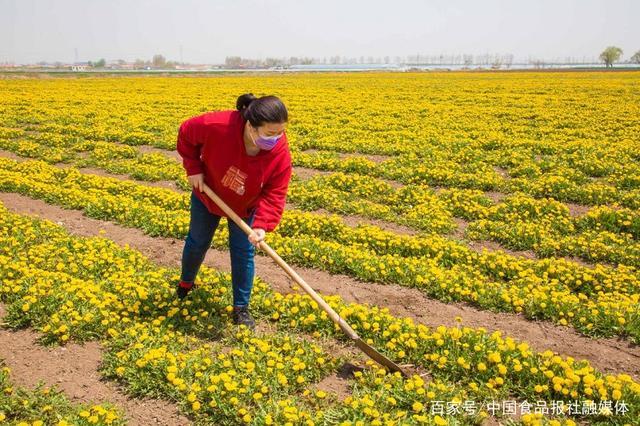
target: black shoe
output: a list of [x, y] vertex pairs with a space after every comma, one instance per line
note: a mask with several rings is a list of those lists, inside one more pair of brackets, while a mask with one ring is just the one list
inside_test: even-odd
[[254, 330], [255, 326], [255, 322], [248, 310], [248, 305], [243, 307], [234, 307], [232, 316], [233, 318], [233, 323], [237, 325], [245, 325], [248, 329]]
[[196, 287], [194, 283], [189, 283], [182, 281], [180, 281], [178, 285], [176, 287], [176, 291], [177, 295], [180, 300], [184, 299], [191, 290]]

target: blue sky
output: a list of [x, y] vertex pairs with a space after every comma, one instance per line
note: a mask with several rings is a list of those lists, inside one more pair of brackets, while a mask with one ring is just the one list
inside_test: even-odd
[[609, 44], [623, 48], [625, 59], [640, 49], [640, 0], [534, 0], [530, 1], [472, 0], [399, 0], [391, 1], [365, 0], [241, 0], [237, 1], [199, 0], [0, 0], [0, 62], [32, 63], [39, 61], [73, 61], [77, 50], [79, 60], [151, 58], [157, 52], [170, 59], [179, 60], [181, 48], [184, 61], [195, 63], [222, 63], [226, 56], [235, 55], [252, 58], [301, 56], [318, 57], [344, 56], [351, 57], [457, 54], [513, 54], [516, 60], [531, 57], [542, 59], [596, 57]]

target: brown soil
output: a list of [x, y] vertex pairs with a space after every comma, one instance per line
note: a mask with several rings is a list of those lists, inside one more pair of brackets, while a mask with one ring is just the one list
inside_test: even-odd
[[[357, 215], [339, 215], [345, 224], [351, 227], [356, 227], [359, 225], [364, 224], [376, 226], [384, 230], [403, 235], [418, 235], [421, 231], [406, 226], [377, 219], [372, 219]], [[324, 215], [328, 215], [335, 214], [324, 209], [319, 209], [312, 212]], [[295, 204], [291, 206], [295, 209]]]
[[[11, 370], [11, 380], [18, 386], [32, 388], [42, 381], [48, 386], [55, 386], [65, 394], [70, 401], [77, 403], [98, 403], [109, 402], [123, 410], [128, 420], [128, 424], [141, 426], [154, 425], [177, 426], [190, 425], [191, 421], [180, 413], [176, 405], [167, 401], [145, 398], [134, 398], [127, 396], [121, 386], [113, 382], [101, 379], [98, 370], [102, 357], [102, 346], [97, 342], [89, 342], [81, 345], [74, 343], [51, 348], [41, 346], [37, 343], [38, 333], [28, 329], [11, 331], [0, 327], [0, 356]], [[0, 318], [5, 316], [4, 306], [0, 305]]]
[[[506, 248], [497, 242], [486, 240], [477, 241], [473, 240], [469, 240], [465, 238], [465, 231], [470, 222], [460, 218], [453, 218], [457, 228], [452, 232], [452, 236], [456, 239], [467, 245], [471, 249], [479, 253], [480, 253], [485, 249], [489, 251], [501, 251], [511, 256], [528, 259], [538, 259], [534, 251], [530, 250], [520, 251], [511, 250]], [[582, 265], [589, 265], [584, 262], [578, 262]]]
[[398, 181], [393, 180], [384, 178], [377, 178], [383, 181], [395, 189], [400, 189], [406, 186], [405, 185], [405, 184]]
[[374, 162], [379, 163], [388, 160], [393, 157], [389, 155], [371, 154], [365, 154], [357, 152], [346, 153], [340, 152], [319, 150], [317, 149], [308, 149], [301, 152], [308, 154], [312, 154], [326, 152], [336, 153], [339, 159], [347, 159], [353, 157], [358, 157], [365, 158]]
[[120, 142], [109, 142], [118, 146], [136, 148], [140, 153], [145, 154], [160, 154], [177, 161], [181, 164], [182, 162], [182, 158], [178, 152], [174, 150], [165, 149], [148, 145], [131, 145]]
[[537, 259], [536, 253], [531, 250], [522, 251], [518, 251], [507, 249], [497, 242], [491, 241], [481, 240], [483, 241], [470, 241], [467, 243], [470, 248], [478, 252], [482, 252], [483, 248], [489, 251], [502, 251], [512, 256], [521, 257], [528, 259]]
[[[321, 175], [328, 175], [336, 172], [304, 167], [299, 166], [295, 166], [293, 169], [293, 173], [302, 180], [308, 180], [316, 176]], [[395, 189], [399, 189], [405, 186], [403, 183], [396, 181], [388, 179], [381, 178], [377, 178], [377, 179], [386, 183]]]
[[[559, 326], [545, 321], [529, 321], [521, 315], [506, 313], [494, 313], [459, 303], [448, 304], [426, 297], [420, 290], [396, 285], [384, 285], [359, 281], [345, 275], [333, 275], [315, 269], [295, 267], [296, 271], [316, 290], [323, 294], [338, 294], [347, 301], [370, 304], [388, 308], [393, 315], [404, 317], [409, 317], [428, 326], [434, 327], [439, 325], [456, 326], [456, 317], [461, 317], [463, 325], [474, 327], [484, 327], [489, 331], [502, 330], [505, 336], [510, 336], [518, 340], [527, 341], [536, 351], [553, 350], [564, 356], [571, 356], [577, 359], [586, 359], [603, 372], [625, 372], [640, 379], [640, 347], [631, 344], [623, 339], [592, 339], [579, 334], [571, 328]], [[110, 222], [100, 221], [85, 217], [80, 211], [67, 210], [16, 194], [0, 193], [0, 199], [9, 210], [22, 214], [30, 214], [49, 219], [62, 225], [74, 234], [84, 236], [95, 236], [100, 229], [104, 229], [108, 238], [122, 245], [128, 244], [160, 264], [179, 268], [183, 241], [175, 239], [147, 236], [137, 229], [123, 227]], [[292, 284], [287, 274], [269, 258], [264, 256], [256, 256], [257, 274], [273, 286], [274, 290], [286, 293], [292, 291]], [[230, 272], [229, 252], [211, 249], [204, 260], [206, 265]]]
[[574, 217], [576, 217], [581, 216], [585, 214], [592, 208], [591, 206], [581, 205], [573, 203], [566, 202], [564, 203], [569, 209], [570, 215]]
[[5, 150], [0, 149], [0, 157], [8, 158], [15, 161], [24, 161], [29, 159], [25, 158], [24, 158], [17, 155], [12, 152]]
[[324, 391], [328, 393], [333, 393], [337, 396], [338, 400], [342, 401], [346, 398], [351, 395], [351, 389], [349, 385], [349, 379], [353, 377], [351, 372], [355, 370], [351, 364], [346, 364], [341, 367], [339, 371], [334, 373], [324, 378], [314, 386], [316, 389]]
[[179, 153], [175, 150], [169, 150], [151, 146], [147, 145], [141, 145], [137, 147], [141, 153], [150, 154], [161, 154], [166, 156], [177, 161], [182, 165], [182, 158]]
[[484, 195], [491, 199], [494, 203], [499, 203], [508, 195], [501, 192], [493, 191], [485, 191]]
[[506, 179], [509, 179], [510, 177], [507, 169], [497, 166], [493, 166], [494, 170], [501, 176]]
[[[115, 178], [119, 180], [128, 181], [133, 181], [140, 182], [142, 181], [137, 181], [128, 175], [122, 174], [117, 174], [111, 173], [101, 169], [93, 168], [78, 168], [79, 171], [85, 174], [90, 174], [97, 175], [103, 177], [108, 177]], [[174, 182], [170, 181], [158, 181], [152, 182], [148, 181], [144, 181], [144, 185], [154, 187], [174, 190], [175, 191], [181, 191]], [[73, 167], [71, 164], [71, 166], [67, 165], [66, 167]]]
[[458, 239], [464, 239], [465, 233], [466, 228], [468, 227], [469, 223], [467, 220], [460, 218], [454, 217], [453, 220], [456, 226], [452, 233], [453, 236]]
[[308, 180], [316, 176], [321, 175], [327, 175], [333, 172], [316, 169], [296, 166], [293, 169], [293, 173], [302, 180]]
[[368, 154], [356, 153], [339, 153], [339, 159], [347, 159], [355, 157], [365, 158], [376, 163], [381, 163], [388, 160], [392, 158], [391, 156], [387, 155]]
[[[594, 264], [593, 263], [589, 263], [585, 260], [575, 256], [562, 256], [565, 260], [579, 264], [581, 266], [589, 268], [594, 268]], [[615, 265], [610, 263], [604, 262], [597, 262], [600, 264], [613, 268], [615, 267]]]

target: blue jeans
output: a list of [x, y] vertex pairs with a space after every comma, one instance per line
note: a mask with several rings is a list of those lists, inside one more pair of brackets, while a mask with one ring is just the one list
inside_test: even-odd
[[[185, 243], [182, 256], [182, 267], [181, 280], [192, 284], [210, 246], [221, 217], [208, 211], [205, 205], [200, 201], [192, 190], [191, 196], [190, 219], [189, 231]], [[229, 232], [229, 244], [232, 274], [233, 300], [233, 306], [248, 306], [255, 274], [254, 259], [255, 247], [249, 242], [247, 234], [229, 218], [228, 222]], [[242, 219], [251, 226], [253, 222], [255, 210], [248, 219]]]

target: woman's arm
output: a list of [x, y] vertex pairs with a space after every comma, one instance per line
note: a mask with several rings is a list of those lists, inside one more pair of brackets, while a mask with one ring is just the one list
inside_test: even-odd
[[290, 156], [286, 156], [289, 158], [283, 162], [283, 166], [273, 175], [265, 185], [256, 205], [256, 211], [253, 223], [251, 228], [258, 229], [262, 229], [268, 232], [273, 231], [280, 222], [284, 209], [288, 187], [292, 171]]
[[181, 156], [183, 160], [183, 164], [188, 176], [202, 174], [204, 170], [204, 166], [200, 157], [202, 146], [204, 142], [200, 129], [203, 127], [203, 120], [204, 116], [200, 115], [186, 120], [180, 126], [177, 139], [177, 151]]

